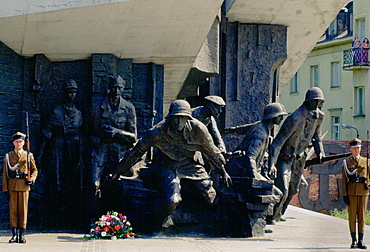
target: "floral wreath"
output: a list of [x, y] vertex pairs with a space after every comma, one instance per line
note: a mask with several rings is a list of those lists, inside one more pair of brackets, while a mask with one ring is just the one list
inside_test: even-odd
[[131, 239], [137, 238], [141, 238], [141, 236], [134, 233], [130, 222], [128, 221], [126, 216], [120, 213], [112, 211], [110, 211], [106, 214], [101, 216], [98, 221], [95, 222], [96, 227], [91, 229], [88, 235], [86, 235], [82, 238], [83, 240], [100, 239], [111, 239], [111, 240], [132, 238]]

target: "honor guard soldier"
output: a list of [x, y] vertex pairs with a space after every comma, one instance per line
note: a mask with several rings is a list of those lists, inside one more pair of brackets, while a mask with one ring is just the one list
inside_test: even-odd
[[24, 236], [27, 223], [28, 203], [30, 187], [35, 181], [38, 173], [33, 155], [33, 154], [23, 149], [26, 135], [20, 132], [17, 132], [12, 136], [13, 140], [14, 150], [5, 155], [3, 172], [2, 187], [4, 194], [9, 202], [10, 214], [10, 224], [12, 232], [12, 236], [8, 243], [26, 243]]
[[[361, 140], [356, 138], [349, 142], [352, 155], [343, 161], [342, 172], [342, 189], [343, 199], [347, 206], [348, 212], [350, 233], [352, 239], [351, 248], [367, 249], [363, 241], [365, 221], [369, 194], [368, 183], [369, 179], [368, 164], [368, 160], [364, 157], [360, 157], [361, 147]], [[358, 243], [356, 237], [356, 219], [358, 223], [357, 231], [358, 229]]]

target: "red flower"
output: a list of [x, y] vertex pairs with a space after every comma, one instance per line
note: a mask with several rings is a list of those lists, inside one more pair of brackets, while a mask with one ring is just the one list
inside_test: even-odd
[[126, 238], [130, 238], [130, 233], [126, 233]]
[[104, 227], [104, 231], [107, 232], [108, 232], [109, 228], [108, 227]]
[[122, 228], [120, 227], [122, 226], [118, 225], [113, 228], [116, 230], [118, 230]]
[[99, 231], [100, 231], [100, 226], [97, 226], [99, 227], [95, 227], [97, 228], [94, 230]]

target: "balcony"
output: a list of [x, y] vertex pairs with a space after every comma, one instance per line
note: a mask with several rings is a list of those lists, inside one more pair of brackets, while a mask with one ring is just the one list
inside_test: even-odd
[[362, 48], [358, 48], [354, 49], [352, 48], [343, 51], [343, 70], [347, 71], [360, 70], [366, 70], [370, 69], [370, 63], [368, 57], [368, 49]]

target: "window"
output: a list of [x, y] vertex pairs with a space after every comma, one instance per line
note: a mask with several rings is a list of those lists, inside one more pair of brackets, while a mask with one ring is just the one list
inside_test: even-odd
[[331, 87], [339, 87], [340, 85], [340, 63], [338, 62], [332, 62], [331, 65]]
[[359, 40], [362, 42], [362, 40], [366, 37], [365, 34], [365, 30], [366, 32], [365, 27], [366, 29], [365, 24], [365, 18], [361, 18], [363, 19], [358, 19], [357, 22], [357, 32]]
[[332, 130], [332, 140], [340, 140], [340, 125], [341, 127], [340, 120], [340, 116], [333, 116], [331, 117], [332, 119], [332, 128], [331, 126]]
[[334, 39], [332, 38], [336, 37], [337, 31], [337, 19], [335, 19], [330, 25], [328, 29], [329, 29], [329, 39]]
[[313, 65], [315, 66], [311, 66], [310, 76], [311, 82], [311, 87], [317, 87], [319, 86], [318, 79], [318, 65]]
[[365, 95], [364, 91], [364, 87], [356, 87], [355, 90], [355, 115], [364, 115], [364, 95]]
[[291, 81], [291, 93], [298, 93], [298, 80], [299, 82], [298, 75], [298, 71], [293, 77]]

